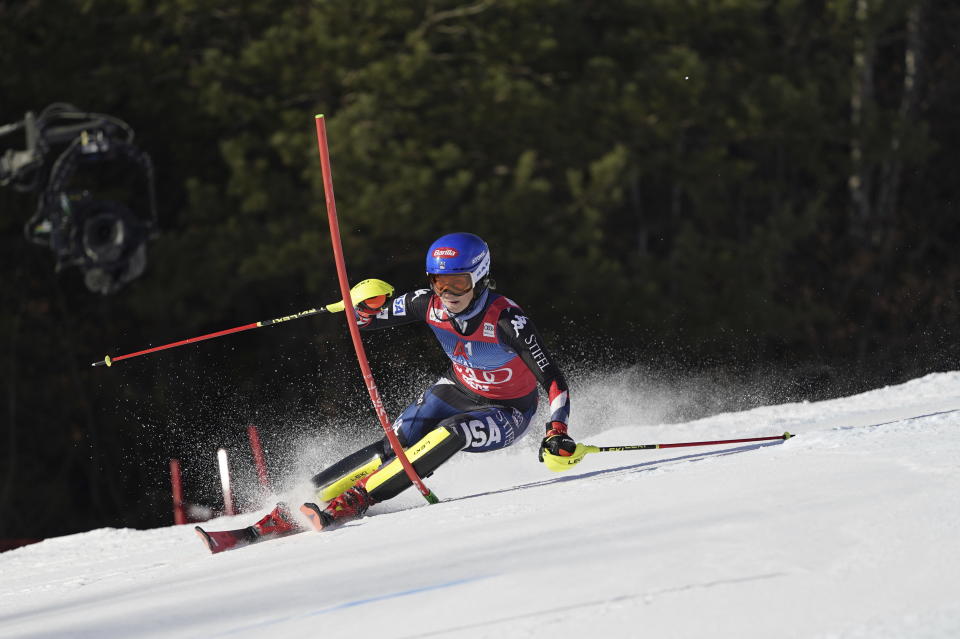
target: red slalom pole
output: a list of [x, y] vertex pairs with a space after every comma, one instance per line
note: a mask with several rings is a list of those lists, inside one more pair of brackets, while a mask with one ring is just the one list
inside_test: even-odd
[[184, 509], [180, 464], [178, 459], [170, 459], [169, 463], [171, 479], [174, 521], [175, 525], [180, 525], [186, 523], [186, 517]]
[[259, 437], [257, 427], [251, 424], [247, 426], [248, 436], [258, 475], [259, 482], [263, 488], [270, 490], [265, 459]]
[[[349, 329], [356, 354], [370, 398], [391, 447], [409, 478], [429, 503], [436, 503], [440, 500], [425, 485], [408, 459], [394, 431], [384, 408], [367, 359], [355, 315], [351, 312], [345, 312]], [[350, 289], [341, 240], [335, 201], [324, 115], [315, 115], [316, 131], [324, 185], [325, 199], [332, 244], [342, 298], [347, 306], [352, 307], [353, 301], [350, 295]]]

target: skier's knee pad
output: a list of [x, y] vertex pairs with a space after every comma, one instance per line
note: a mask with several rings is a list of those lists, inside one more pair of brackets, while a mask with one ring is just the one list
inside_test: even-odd
[[347, 490], [360, 480], [376, 471], [382, 464], [386, 457], [385, 446], [389, 450], [389, 445], [385, 444], [385, 440], [379, 440], [348, 456], [314, 476], [311, 481], [317, 489], [316, 494], [319, 501], [329, 502]]
[[[466, 443], [463, 433], [456, 426], [440, 426], [431, 431], [417, 442], [406, 449], [406, 455], [413, 467], [421, 478], [430, 476], [436, 469], [464, 447]], [[365, 485], [367, 492], [374, 501], [378, 502], [390, 499], [409, 487], [412, 483], [403, 468], [399, 459], [394, 458], [368, 479]]]

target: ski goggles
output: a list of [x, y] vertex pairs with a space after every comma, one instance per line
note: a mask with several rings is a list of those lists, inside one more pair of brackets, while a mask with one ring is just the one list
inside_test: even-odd
[[438, 295], [448, 292], [456, 296], [460, 296], [469, 292], [473, 287], [472, 276], [468, 273], [462, 274], [429, 274], [428, 278], [432, 289]]

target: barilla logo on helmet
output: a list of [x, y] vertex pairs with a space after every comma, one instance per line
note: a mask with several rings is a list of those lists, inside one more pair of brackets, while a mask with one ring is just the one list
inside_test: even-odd
[[460, 254], [455, 248], [449, 247], [439, 247], [434, 250], [431, 257], [438, 258], [451, 258], [456, 257]]

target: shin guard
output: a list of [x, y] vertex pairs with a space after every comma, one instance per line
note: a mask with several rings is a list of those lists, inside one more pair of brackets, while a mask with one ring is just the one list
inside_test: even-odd
[[[436, 469], [464, 447], [466, 442], [460, 429], [454, 426], [442, 426], [436, 428], [406, 450], [406, 456], [419, 476], [423, 478], [430, 476]], [[390, 499], [412, 485], [399, 459], [394, 459], [366, 479], [365, 488], [374, 503]]]
[[385, 446], [389, 446], [383, 440], [379, 440], [350, 455], [313, 477], [312, 482], [316, 488], [316, 500], [328, 503], [343, 493], [359, 481], [376, 471], [382, 464], [385, 456], [383, 450]]

